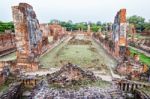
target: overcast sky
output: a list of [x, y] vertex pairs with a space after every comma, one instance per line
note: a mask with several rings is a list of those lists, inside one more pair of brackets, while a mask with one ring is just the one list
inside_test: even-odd
[[128, 9], [127, 10], [127, 16], [136, 15], [142, 16], [148, 20], [150, 19], [150, 0], [1, 0], [0, 3], [0, 20], [3, 21], [12, 21], [12, 15], [11, 6], [18, 5], [18, 3], [23, 2], [29, 3], [29, 4], [33, 6], [33, 8], [36, 13], [38, 20], [39, 18], [40, 23], [45, 22], [45, 23], [50, 21], [52, 19], [58, 19], [64, 21], [71, 20], [74, 22], [86, 22], [90, 21], [94, 22], [98, 21], [107, 22], [113, 22], [114, 18], [114, 17], [119, 9], [124, 8]]

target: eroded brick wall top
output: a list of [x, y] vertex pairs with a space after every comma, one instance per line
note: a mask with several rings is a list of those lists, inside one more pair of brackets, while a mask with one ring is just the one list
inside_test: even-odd
[[13, 17], [15, 29], [17, 44], [17, 47], [18, 51], [22, 52], [25, 51], [29, 51], [29, 55], [30, 53], [30, 51], [38, 45], [38, 41], [39, 43], [42, 39], [42, 34], [39, 28], [40, 26], [39, 27], [39, 22], [34, 11], [32, 6], [26, 3], [20, 3], [19, 6], [14, 6], [12, 7]]

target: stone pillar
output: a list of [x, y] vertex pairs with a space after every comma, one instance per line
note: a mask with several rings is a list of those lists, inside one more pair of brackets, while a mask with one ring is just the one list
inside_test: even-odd
[[127, 33], [126, 35], [127, 29], [126, 16], [126, 9], [121, 9], [119, 14], [120, 20], [120, 29], [119, 33], [120, 31], [119, 36], [119, 43], [120, 51], [120, 55], [125, 55], [125, 51], [127, 46], [127, 35], [126, 37]]
[[[37, 51], [35, 51], [38, 47], [38, 43], [42, 41], [42, 34], [39, 28], [39, 23], [35, 13], [31, 5], [30, 5], [26, 3], [21, 3], [17, 6], [12, 6], [13, 20], [15, 28], [16, 41], [17, 51], [17, 68], [26, 70], [27, 71], [36, 71], [38, 68], [38, 62], [33, 61], [35, 60], [37, 55]], [[33, 67], [35, 68], [32, 68]]]
[[91, 36], [91, 29], [89, 24], [87, 30], [87, 35], [90, 36]]
[[118, 12], [117, 13], [114, 20], [113, 29], [112, 38], [115, 44], [115, 55], [118, 56], [119, 56], [119, 53], [122, 52], [124, 53], [125, 51], [125, 49], [124, 50], [120, 48], [125, 48], [126, 48], [127, 44], [127, 40], [126, 31], [127, 27], [126, 18], [126, 9], [122, 9]]

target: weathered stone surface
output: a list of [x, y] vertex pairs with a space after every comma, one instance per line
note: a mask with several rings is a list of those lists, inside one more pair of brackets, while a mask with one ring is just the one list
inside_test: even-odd
[[117, 11], [117, 15], [115, 17], [113, 27], [113, 31], [112, 38], [115, 44], [115, 55], [118, 56], [120, 56], [118, 55], [122, 53], [125, 52], [125, 46], [127, 45], [126, 30], [127, 32], [126, 28], [127, 30], [126, 15], [126, 9], [121, 9], [118, 13]]
[[17, 52], [17, 67], [29, 71], [33, 70], [37, 70], [38, 67], [36, 61], [35, 63], [35, 58], [41, 51], [38, 46], [41, 43], [42, 39], [42, 34], [39, 28], [39, 23], [35, 13], [32, 6], [26, 3], [20, 3], [19, 6], [13, 6], [12, 8], [13, 18], [15, 29], [16, 40]]
[[20, 98], [22, 94], [22, 84], [18, 82], [19, 83], [14, 83], [10, 85], [9, 89], [3, 93], [0, 93], [0, 99], [20, 99]]
[[95, 77], [93, 72], [89, 71], [85, 71], [83, 70], [79, 67], [70, 63], [67, 63], [69, 64], [63, 66], [59, 71], [55, 72], [54, 73], [47, 76], [48, 81], [51, 85], [51, 83], [56, 83], [62, 85], [72, 84], [74, 80], [75, 81], [84, 80], [86, 79], [94, 81], [96, 80], [96, 77]]
[[67, 89], [61, 88], [62, 89], [49, 88], [47, 83], [44, 81], [43, 81], [39, 83], [32, 92], [31, 98], [32, 97], [34, 99], [61, 99], [124, 99], [124, 98], [121, 91], [116, 89], [110, 88], [105, 89], [97, 87], [86, 87], [82, 88], [82, 87], [78, 90], [71, 89]]
[[40, 24], [40, 29], [42, 33], [42, 37], [48, 37], [50, 33], [49, 25], [47, 24]]
[[15, 41], [15, 36], [16, 35], [12, 34], [12, 32], [8, 30], [4, 32], [6, 33], [1, 35], [0, 36], [0, 56], [3, 56], [8, 54], [16, 50]]
[[65, 29], [62, 28], [61, 25], [54, 23], [56, 24], [53, 24], [49, 25], [50, 33], [51, 36], [53, 36], [53, 40], [56, 41], [62, 38], [65, 34]]

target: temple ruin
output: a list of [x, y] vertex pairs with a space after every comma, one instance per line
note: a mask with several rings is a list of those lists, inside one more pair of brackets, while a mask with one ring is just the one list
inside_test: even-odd
[[69, 27], [67, 22], [63, 22], [56, 20], [54, 22], [46, 23], [39, 23], [35, 12], [34, 11], [32, 6], [26, 3], [20, 3], [16, 6], [12, 6], [13, 24], [14, 22], [15, 31], [11, 31], [7, 30], [0, 37], [0, 99], [51, 99], [55, 98], [72, 99], [79, 99], [83, 98], [88, 99], [126, 99], [130, 98], [149, 99], [150, 95], [150, 83], [149, 85], [150, 77], [150, 73], [149, 62], [147, 66], [147, 64], [141, 62], [139, 52], [135, 53], [131, 53], [130, 47], [135, 48], [139, 50], [142, 49], [145, 53], [150, 51], [149, 48], [150, 43], [149, 38], [144, 38], [140, 39], [136, 38], [136, 26], [127, 23], [126, 16], [126, 9], [120, 9], [117, 13], [114, 19], [114, 23], [109, 23], [103, 24], [99, 23], [92, 23], [82, 22], [82, 24], [78, 23], [71, 23], [71, 27]]
[[124, 54], [127, 43], [126, 32], [127, 27], [126, 18], [126, 9], [122, 9], [118, 12], [117, 13], [115, 17], [113, 27], [113, 31], [112, 38], [115, 44], [115, 54], [116, 56], [123, 55]]
[[13, 6], [12, 8], [13, 18], [15, 29], [16, 44], [17, 48], [17, 68], [26, 70], [27, 71], [34, 71], [38, 69], [38, 62], [37, 58], [41, 51], [42, 41], [42, 32], [40, 31], [40, 27], [39, 22], [34, 11], [32, 6], [28, 4], [24, 3], [21, 3], [17, 6]]
[[15, 38], [15, 34], [11, 31], [7, 30], [6, 32], [5, 30], [5, 34], [0, 35], [0, 56], [3, 56], [13, 52], [16, 50]]

